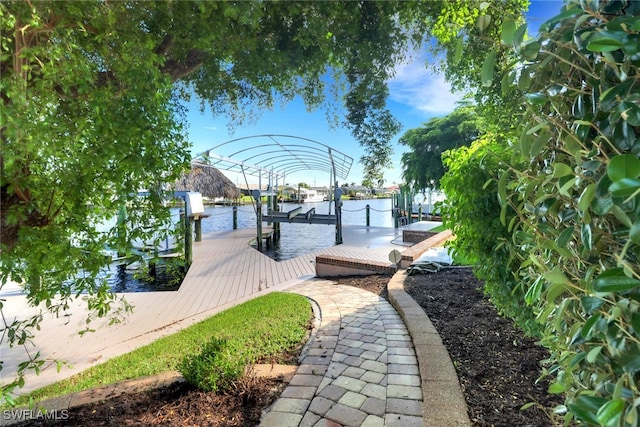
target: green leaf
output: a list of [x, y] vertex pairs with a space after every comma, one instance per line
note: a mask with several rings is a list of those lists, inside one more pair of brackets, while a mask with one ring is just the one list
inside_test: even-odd
[[559, 394], [564, 393], [567, 389], [565, 385], [560, 383], [555, 382], [557, 383], [553, 383], [549, 386], [548, 391], [551, 394]]
[[596, 183], [592, 183], [588, 185], [583, 191], [578, 201], [578, 208], [582, 211], [586, 211], [589, 207], [595, 195], [596, 191]]
[[513, 38], [513, 44], [515, 49], [517, 50], [523, 41], [527, 28], [527, 23], [520, 25], [514, 33]]
[[586, 359], [589, 363], [593, 363], [596, 359], [602, 350], [603, 346], [596, 346], [587, 353]]
[[609, 401], [599, 408], [597, 412], [596, 417], [598, 421], [601, 425], [609, 426], [609, 425], [613, 426], [618, 425], [620, 417], [622, 417], [625, 406], [625, 402], [622, 398]]
[[498, 195], [499, 201], [502, 206], [506, 206], [508, 198], [507, 197], [507, 193], [506, 188], [509, 174], [508, 171], [504, 171], [500, 177], [498, 184]]
[[625, 418], [625, 422], [630, 426], [634, 426], [638, 425], [639, 417], [638, 412], [638, 408], [636, 407], [630, 407]]
[[549, 286], [549, 287], [546, 293], [546, 298], [545, 298], [547, 302], [552, 303], [567, 290], [567, 288], [566, 284], [562, 283], [556, 283]]
[[622, 117], [626, 120], [629, 125], [634, 126], [640, 126], [640, 106], [637, 105], [631, 102], [623, 102], [619, 104], [619, 109]]
[[573, 236], [574, 228], [575, 227], [571, 226], [562, 231], [556, 240], [556, 244], [561, 248], [565, 248], [570, 240], [571, 240]]
[[623, 52], [627, 55], [632, 56], [637, 55], [640, 51], [640, 35], [636, 34], [629, 34], [623, 41]]
[[620, 31], [599, 31], [592, 34], [587, 44], [587, 49], [593, 52], [607, 52], [619, 50], [623, 45], [623, 41], [627, 34], [626, 32]]
[[491, 22], [491, 16], [486, 14], [478, 16], [477, 21], [477, 25], [481, 33], [487, 28]]
[[525, 302], [530, 305], [537, 301], [542, 291], [543, 285], [542, 276], [539, 276], [533, 284], [527, 291], [525, 295]]
[[558, 178], [574, 174], [573, 169], [569, 166], [563, 163], [555, 163], [554, 166], [552, 178]]
[[508, 45], [513, 45], [514, 35], [516, 30], [516, 26], [515, 21], [511, 18], [506, 18], [503, 20], [501, 34], [503, 44]]
[[636, 312], [632, 314], [631, 324], [636, 335], [636, 336], [640, 336], [640, 312]]
[[597, 313], [588, 318], [587, 320], [582, 327], [580, 331], [580, 334], [583, 338], [588, 339], [591, 337], [592, 331], [594, 327], [598, 322], [601, 318], [601, 317], [600, 313]]
[[590, 224], [582, 224], [581, 227], [581, 236], [582, 242], [584, 246], [588, 251], [592, 250], [592, 233]]
[[624, 371], [628, 373], [633, 376], [640, 371], [640, 352], [638, 352], [637, 346], [632, 348], [623, 354], [619, 357], [618, 361], [622, 366]]
[[521, 51], [522, 54], [527, 60], [532, 61], [536, 59], [539, 53], [541, 45], [538, 41], [531, 41], [527, 43], [526, 43]]
[[596, 414], [601, 407], [608, 402], [607, 400], [601, 397], [585, 395], [579, 395], [573, 402], [568, 404], [569, 409], [574, 413], [579, 420], [594, 424], [599, 424]]
[[484, 87], [488, 87], [492, 86], [494, 71], [496, 56], [496, 51], [491, 51], [487, 56], [482, 66], [481, 73], [481, 81]]
[[586, 313], [591, 313], [599, 308], [604, 304], [604, 300], [598, 297], [582, 296], [580, 300], [581, 300], [581, 304]]
[[570, 9], [566, 10], [561, 13], [550, 18], [542, 24], [540, 28], [546, 31], [550, 31], [552, 25], [565, 20], [573, 17], [580, 14], [584, 13], [583, 9], [575, 7]]
[[545, 94], [541, 92], [536, 92], [538, 93], [529, 93], [525, 95], [525, 97], [529, 103], [530, 103], [534, 105], [543, 105], [547, 103], [548, 102], [548, 98]]
[[627, 178], [636, 178], [640, 177], [640, 160], [637, 156], [630, 154], [623, 154], [612, 157], [607, 167], [607, 174], [612, 181], [618, 181]]
[[608, 270], [599, 275], [593, 282], [593, 291], [598, 292], [606, 293], [613, 292], [623, 292], [640, 287], [640, 280], [626, 276], [620, 268]]
[[591, 208], [594, 214], [602, 216], [607, 214], [614, 206], [613, 201], [610, 197], [599, 197], [594, 199]]
[[632, 195], [635, 193], [640, 191], [640, 179], [624, 178], [611, 183], [609, 190], [614, 197], [624, 197]]
[[613, 111], [619, 107], [620, 99], [626, 99], [628, 92], [633, 88], [634, 79], [627, 79], [626, 81], [620, 84], [612, 86], [601, 93], [600, 98], [599, 96], [601, 107], [604, 111]]
[[571, 283], [562, 271], [557, 265], [554, 269], [543, 274], [544, 278], [552, 284], [569, 284]]
[[617, 220], [627, 227], [630, 228], [634, 225], [633, 224], [630, 219], [626, 212], [619, 206], [615, 204], [612, 207], [611, 211]]
[[630, 229], [629, 236], [630, 241], [636, 244], [640, 244], [640, 218], [637, 218]]
[[501, 89], [503, 94], [508, 94], [515, 79], [515, 74], [513, 73], [505, 73], [501, 81]]

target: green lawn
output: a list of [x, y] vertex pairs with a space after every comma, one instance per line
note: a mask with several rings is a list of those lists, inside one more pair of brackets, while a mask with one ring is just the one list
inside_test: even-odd
[[27, 404], [30, 397], [35, 401], [79, 391], [128, 379], [133, 379], [175, 370], [185, 357], [197, 355], [213, 340], [224, 343], [224, 352], [232, 360], [241, 352], [243, 359], [250, 363], [259, 359], [272, 356], [297, 347], [305, 337], [312, 314], [309, 301], [303, 296], [291, 293], [273, 292], [224, 311], [172, 335], [164, 337], [150, 344], [123, 355], [111, 359], [67, 379], [37, 390], [16, 400], [16, 404], [21, 405]]

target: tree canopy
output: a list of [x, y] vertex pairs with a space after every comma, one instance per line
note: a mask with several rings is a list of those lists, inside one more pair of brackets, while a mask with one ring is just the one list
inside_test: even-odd
[[416, 188], [421, 189], [435, 186], [439, 187], [439, 182], [445, 171], [441, 156], [443, 152], [451, 149], [470, 145], [480, 134], [479, 120], [472, 107], [461, 107], [445, 117], [431, 119], [420, 128], [410, 129], [399, 139], [399, 143], [407, 146], [410, 150], [402, 155], [403, 177], [406, 183]]
[[[88, 307], [101, 317], [113, 311], [116, 304], [104, 281], [95, 280], [108, 261], [102, 252], [106, 246], [130, 255], [132, 240], [158, 237], [158, 230], [169, 225], [168, 211], [163, 208], [164, 183], [175, 181], [189, 165], [189, 145], [185, 130], [183, 102], [194, 96], [216, 114], [228, 114], [234, 123], [300, 95], [310, 109], [334, 103], [345, 106], [344, 122], [363, 147], [366, 179], [379, 180], [381, 171], [389, 163], [390, 139], [400, 128], [386, 107], [387, 81], [393, 74], [394, 65], [403, 59], [408, 49], [434, 35], [444, 39], [466, 25], [473, 27], [473, 18], [453, 27], [441, 18], [451, 7], [445, 2], [366, 1], [340, 2], [117, 1], [53, 2], [8, 1], [0, 3], [0, 99], [0, 127], [1, 281], [23, 282], [28, 300], [35, 305], [42, 303], [51, 311], [65, 311], [70, 299], [85, 294]], [[3, 325], [10, 345], [26, 343], [39, 317]], [[98, 227], [124, 208], [128, 213], [118, 225], [101, 231]], [[507, 10], [496, 5], [492, 10], [518, 17], [520, 9]], [[462, 15], [474, 14], [480, 1], [462, 8]], [[3, 385], [4, 392], [19, 383]], [[138, 197], [139, 190], [146, 190], [147, 197]]]

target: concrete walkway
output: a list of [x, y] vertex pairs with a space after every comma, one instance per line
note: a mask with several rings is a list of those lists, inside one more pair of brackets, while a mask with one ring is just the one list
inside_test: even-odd
[[321, 323], [292, 381], [262, 420], [261, 427], [325, 426], [422, 426], [422, 391], [418, 365], [411, 338], [400, 316], [389, 302], [373, 293], [348, 286], [335, 285], [331, 282], [317, 279], [292, 287], [291, 291], [307, 296], [319, 305], [321, 313]]

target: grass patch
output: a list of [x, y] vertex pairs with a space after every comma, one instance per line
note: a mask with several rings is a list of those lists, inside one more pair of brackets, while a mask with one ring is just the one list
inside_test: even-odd
[[16, 399], [17, 405], [26, 405], [30, 398], [35, 401], [80, 391], [124, 380], [137, 378], [177, 370], [183, 359], [199, 354], [213, 341], [224, 342], [224, 351], [232, 359], [236, 353], [245, 363], [251, 363], [262, 358], [274, 357], [283, 352], [297, 347], [306, 336], [311, 315], [310, 303], [304, 296], [290, 293], [274, 292], [226, 310], [176, 333], [159, 339], [148, 345], [109, 360], [64, 380], [34, 391], [29, 395]]

